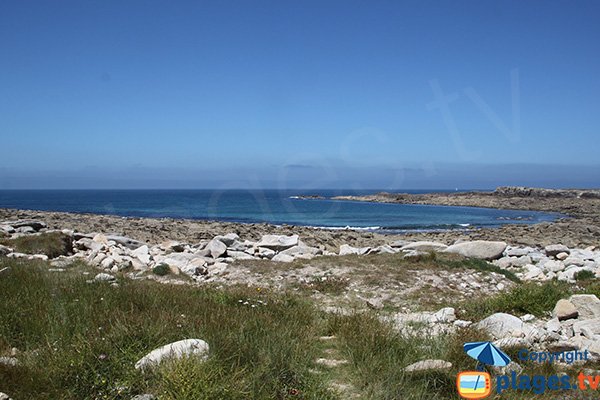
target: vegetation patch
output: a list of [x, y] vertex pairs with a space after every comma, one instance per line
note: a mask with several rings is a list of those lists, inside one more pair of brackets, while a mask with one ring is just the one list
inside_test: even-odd
[[162, 263], [157, 265], [152, 269], [152, 271], [155, 275], [164, 276], [170, 274], [171, 271], [169, 265], [165, 264], [166, 263]]
[[[163, 399], [285, 399], [289, 398], [326, 399], [336, 398], [322, 378], [309, 372], [318, 353], [318, 343], [315, 339], [320, 331], [321, 315], [312, 304], [292, 295], [266, 293], [250, 288], [213, 289], [188, 286], [171, 286], [148, 281], [123, 281], [119, 288], [86, 282], [90, 278], [73, 269], [59, 274], [48, 272], [46, 263], [0, 258], [0, 268], [9, 267], [0, 278], [0, 355], [8, 354], [13, 346], [19, 349], [22, 367], [0, 367], [1, 389], [17, 399], [128, 399], [138, 394], [152, 393]], [[193, 359], [183, 360], [145, 375], [134, 369], [135, 362], [154, 348], [185, 338], [199, 338], [207, 341], [211, 347], [209, 362], [203, 363]], [[262, 300], [265, 305], [254, 307], [243, 305], [242, 299]], [[299, 397], [288, 393], [302, 393]]]
[[567, 283], [555, 281], [550, 281], [542, 284], [531, 282], [521, 284], [516, 286], [510, 290], [495, 296], [481, 298], [476, 301], [469, 301], [461, 306], [465, 311], [464, 319], [477, 320], [494, 313], [501, 312], [509, 313], [517, 315], [532, 314], [538, 317], [546, 316], [546, 314], [552, 311], [556, 304], [556, 302], [562, 298], [567, 298], [572, 292], [571, 287]]
[[443, 260], [443, 258], [440, 262], [442, 266], [444, 266], [450, 269], [470, 269], [478, 271], [488, 272], [492, 272], [503, 275], [508, 279], [514, 282], [518, 283], [522, 282], [520, 280], [513, 272], [505, 270], [495, 265], [483, 260], [475, 259], [449, 260]]
[[52, 232], [50, 233], [44, 233], [37, 235], [33, 235], [25, 236], [13, 239], [5, 239], [0, 242], [3, 244], [12, 248], [17, 252], [28, 254], [45, 254], [50, 258], [54, 258], [63, 255], [68, 255], [72, 253], [72, 241], [70, 237], [59, 232]]

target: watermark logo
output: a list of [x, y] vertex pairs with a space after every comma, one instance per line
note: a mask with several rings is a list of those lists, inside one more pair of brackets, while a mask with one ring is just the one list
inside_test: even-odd
[[[464, 351], [471, 357], [477, 361], [476, 370], [460, 372], [457, 376], [456, 383], [458, 394], [465, 399], [482, 399], [490, 396], [494, 385], [490, 374], [484, 369], [488, 366], [504, 367], [511, 363], [511, 359], [501, 350], [490, 342], [470, 342], [464, 344]], [[522, 374], [513, 371], [495, 376], [495, 392], [499, 395], [508, 390], [523, 391], [539, 395], [547, 391], [596, 390], [600, 389], [600, 375], [588, 375], [581, 371], [578, 376], [573, 377], [566, 374], [540, 375], [534, 375]], [[570, 365], [577, 361], [584, 362], [590, 360], [590, 354], [587, 350], [583, 351], [578, 350], [559, 352], [537, 351], [529, 351], [525, 349], [521, 349], [517, 352], [519, 361], [525, 361], [551, 364], [555, 362], [561, 362]]]
[[465, 371], [458, 374], [456, 383], [459, 395], [466, 399], [482, 399], [488, 397], [491, 392], [491, 377], [489, 373], [480, 371]]
[[456, 383], [458, 392], [460, 396], [466, 399], [482, 399], [488, 397], [491, 393], [491, 375], [484, 370], [486, 365], [491, 366], [506, 366], [512, 361], [503, 351], [488, 341], [482, 342], [471, 342], [465, 343], [463, 347], [465, 352], [471, 357], [477, 361], [476, 371], [466, 371], [458, 374]]

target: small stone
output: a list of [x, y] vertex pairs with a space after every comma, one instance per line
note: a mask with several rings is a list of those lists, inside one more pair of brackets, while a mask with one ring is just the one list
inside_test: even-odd
[[370, 299], [366, 301], [367, 306], [372, 309], [379, 310], [383, 309], [384, 308], [384, 304], [382, 300], [380, 299]]
[[13, 357], [0, 357], [0, 365], [2, 365], [10, 367], [16, 367], [20, 365], [19, 361], [17, 358]]
[[332, 368], [347, 364], [349, 363], [348, 360], [339, 360], [333, 359], [319, 358], [315, 360], [315, 364], [326, 366], [324, 367]]
[[453, 325], [459, 328], [466, 328], [472, 325], [472, 321], [461, 320], [458, 320], [454, 321]]
[[524, 322], [530, 322], [534, 320], [535, 320], [535, 316], [531, 314], [526, 314], [522, 316], [521, 317], [520, 319]]
[[444, 371], [448, 370], [452, 368], [452, 363], [444, 360], [434, 359], [425, 360], [419, 361], [408, 366], [403, 369], [407, 372], [412, 372], [429, 371], [433, 370], [438, 371]]
[[99, 273], [94, 277], [94, 281], [102, 282], [102, 281], [106, 282], [110, 281], [114, 281], [116, 278], [113, 276], [109, 274], [105, 273]]
[[184, 356], [197, 356], [200, 360], [204, 361], [208, 358], [209, 350], [209, 345], [205, 341], [198, 339], [187, 339], [168, 344], [152, 351], [135, 363], [135, 368], [143, 370], [150, 367], [158, 365], [167, 358], [180, 358]]
[[271, 260], [275, 262], [281, 262], [288, 263], [293, 262], [295, 258], [292, 256], [285, 254], [280, 254], [282, 253], [275, 255]]

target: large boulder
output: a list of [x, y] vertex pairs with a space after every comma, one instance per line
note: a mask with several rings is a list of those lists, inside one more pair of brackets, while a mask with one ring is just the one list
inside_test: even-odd
[[119, 244], [132, 250], [134, 250], [144, 245], [145, 244], [139, 241], [128, 237], [122, 236], [113, 235], [109, 235], [105, 237], [110, 241], [111, 240]]
[[215, 236], [214, 239], [215, 239], [222, 242], [223, 243], [228, 247], [232, 245], [237, 241], [239, 240], [239, 236], [237, 234], [233, 233], [227, 233], [229, 234]]
[[318, 255], [322, 254], [322, 250], [318, 248], [306, 246], [307, 245], [297, 245], [280, 252], [280, 254], [284, 254], [292, 256], [305, 255]]
[[216, 239], [213, 239], [206, 245], [205, 250], [208, 250], [211, 256], [212, 257], [216, 259], [226, 254], [227, 252], [227, 246], [221, 241], [215, 238]]
[[459, 254], [465, 257], [489, 260], [499, 259], [507, 246], [506, 242], [494, 241], [487, 241], [479, 240], [475, 241], [464, 242], [452, 245], [445, 249], [443, 252]]
[[407, 251], [412, 250], [428, 252], [431, 251], [441, 251], [445, 250], [448, 246], [442, 243], [437, 242], [425, 241], [419, 241], [402, 246], [400, 250], [403, 251]]
[[578, 317], [578, 312], [576, 308], [570, 301], [565, 299], [562, 299], [557, 302], [553, 311], [553, 316], [560, 321], [566, 320]]
[[131, 255], [136, 258], [142, 263], [147, 265], [148, 264], [149, 264], [151, 260], [151, 256], [149, 252], [149, 249], [147, 245], [144, 245], [131, 252]]
[[340, 256], [349, 255], [364, 255], [368, 253], [371, 249], [370, 247], [366, 247], [358, 248], [345, 244], [341, 244], [339, 254]]
[[570, 252], [569, 248], [567, 246], [560, 244], [553, 244], [555, 245], [550, 245], [546, 246], [544, 250], [547, 256], [551, 256], [550, 257], [558, 255], [560, 253], [564, 253], [562, 252], [569, 254]]
[[156, 349], [152, 351], [136, 362], [135, 367], [137, 369], [144, 370], [158, 365], [166, 359], [177, 359], [186, 356], [196, 356], [203, 361], [207, 359], [209, 354], [209, 344], [200, 339], [186, 339], [180, 341], [174, 342]]
[[579, 319], [587, 319], [600, 318], [600, 300], [595, 295], [585, 294], [580, 294], [576, 295], [572, 295], [569, 300], [574, 306], [578, 312], [579, 316]]
[[522, 320], [515, 316], [505, 313], [496, 313], [484, 319], [475, 325], [475, 327], [484, 331], [491, 335], [495, 339], [501, 339], [507, 337], [518, 335], [523, 332], [524, 324]]
[[280, 251], [285, 250], [294, 246], [298, 245], [299, 238], [298, 235], [284, 236], [286, 235], [264, 235], [261, 239], [256, 245], [256, 247], [261, 247], [271, 249], [276, 251]]

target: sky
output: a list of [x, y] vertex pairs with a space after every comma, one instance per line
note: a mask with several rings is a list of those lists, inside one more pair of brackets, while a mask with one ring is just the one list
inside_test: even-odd
[[0, 4], [0, 189], [40, 188], [368, 188], [401, 189], [491, 188], [504, 184], [555, 187], [600, 187], [599, 135], [600, 131], [600, 1], [254, 1], [51, 1], [3, 0]]

